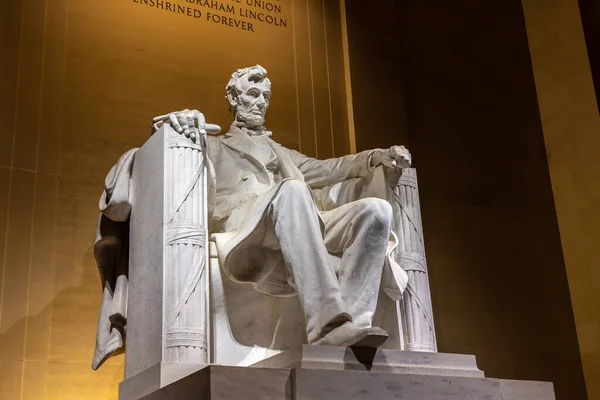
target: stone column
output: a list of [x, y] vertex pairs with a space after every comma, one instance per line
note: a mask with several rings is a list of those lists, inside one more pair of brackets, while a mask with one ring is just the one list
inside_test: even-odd
[[404, 350], [417, 351], [436, 352], [437, 348], [433, 318], [424, 245], [416, 170], [412, 168], [404, 168], [395, 190], [395, 197], [400, 209], [399, 213], [395, 215], [394, 230], [398, 234], [399, 244], [396, 260], [407, 273], [409, 278], [408, 285], [400, 302]]
[[207, 242], [206, 177], [202, 146], [178, 134], [166, 124], [156, 132], [135, 155], [132, 178], [133, 197], [130, 227], [130, 244], [128, 318], [125, 363], [125, 381], [120, 385], [119, 400], [136, 399], [185, 376], [205, 366], [208, 360], [208, 305]]
[[166, 214], [165, 235], [165, 313], [164, 330], [166, 335], [165, 342], [165, 360], [171, 362], [194, 363], [207, 363], [208, 298], [207, 263], [208, 256], [207, 249], [206, 192], [204, 164], [204, 156], [201, 146], [185, 137], [170, 130], [166, 138], [167, 151], [165, 153], [166, 174], [165, 187], [169, 189], [165, 191]]

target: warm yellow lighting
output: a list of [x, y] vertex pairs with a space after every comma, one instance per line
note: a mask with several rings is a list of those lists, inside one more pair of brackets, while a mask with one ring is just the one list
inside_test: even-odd
[[[226, 128], [231, 120], [224, 97], [224, 87], [233, 69], [260, 63], [268, 69], [273, 85], [274, 102], [267, 122], [279, 143], [311, 154], [329, 158], [335, 152], [332, 135], [348, 123], [346, 115], [332, 117], [332, 100], [346, 104], [346, 98], [332, 98], [331, 93], [344, 93], [327, 78], [344, 74], [343, 59], [327, 66], [328, 44], [342, 48], [340, 33], [328, 28], [322, 0], [243, 0], [234, 7], [227, 1], [169, 0], [171, 11], [158, 7], [159, 0], [60, 0], [44, 2], [4, 2], [0, 9], [13, 24], [0, 26], [0, 34], [23, 39], [2, 55], [3, 65], [17, 83], [10, 104], [0, 103], [2, 110], [15, 110], [17, 134], [6, 128], [0, 134], [0, 243], [8, 235], [7, 248], [0, 244], [0, 264], [6, 259], [0, 319], [0, 400], [117, 400], [118, 383], [123, 379], [123, 355], [112, 358], [96, 372], [90, 370], [101, 292], [92, 250], [97, 214], [97, 203], [106, 172], [124, 150], [141, 145], [148, 137], [151, 117], [191, 106], [202, 110], [209, 120]], [[336, 13], [332, 26], [341, 26]], [[309, 41], [309, 31], [318, 29]], [[335, 40], [326, 35], [336, 33]]]

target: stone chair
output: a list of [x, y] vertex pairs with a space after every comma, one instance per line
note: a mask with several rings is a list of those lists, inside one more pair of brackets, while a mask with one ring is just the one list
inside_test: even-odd
[[[132, 393], [149, 393], [209, 364], [240, 366], [257, 365], [284, 351], [300, 348], [306, 341], [303, 317], [297, 297], [277, 298], [267, 296], [255, 291], [251, 285], [235, 283], [221, 272], [216, 247], [207, 228], [207, 166], [203, 161], [203, 146], [192, 142], [165, 125], [137, 151], [132, 176], [133, 195], [130, 223], [129, 283], [127, 309], [127, 339], [124, 382], [120, 386], [120, 399], [126, 399]], [[392, 349], [437, 352], [423, 242], [415, 169], [404, 169], [396, 185], [388, 185], [382, 168], [377, 168], [370, 182], [351, 182], [363, 186], [364, 197], [373, 195], [390, 199], [394, 213], [393, 229], [398, 237], [396, 260], [408, 274], [409, 282], [401, 300], [394, 301], [381, 292], [374, 323], [386, 329], [391, 336], [384, 346]], [[333, 205], [344, 197], [344, 185], [340, 184], [316, 194]]]

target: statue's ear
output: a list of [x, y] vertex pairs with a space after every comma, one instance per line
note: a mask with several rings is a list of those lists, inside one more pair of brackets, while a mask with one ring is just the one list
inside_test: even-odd
[[234, 97], [231, 93], [229, 93], [226, 95], [226, 99], [229, 104], [229, 108], [231, 112], [235, 115], [236, 110], [238, 105], [237, 96]]

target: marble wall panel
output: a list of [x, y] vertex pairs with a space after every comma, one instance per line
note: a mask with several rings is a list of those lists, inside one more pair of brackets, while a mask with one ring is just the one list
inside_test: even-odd
[[[6, 168], [0, 168], [0, 269], [4, 270], [4, 263], [6, 247], [6, 240], [8, 217], [8, 207], [10, 184], [10, 169]], [[0, 297], [1, 299], [3, 284], [3, 278], [0, 274]]]
[[[342, 25], [343, 17], [341, 16], [340, 1], [336, 0], [324, 0], [324, 8], [326, 36], [327, 61], [329, 74], [328, 78], [329, 84], [329, 93], [331, 105], [331, 112], [333, 136], [333, 148], [334, 156], [338, 156], [352, 153], [355, 147], [355, 143], [354, 137], [349, 134], [350, 125], [348, 115], [348, 93], [350, 90], [346, 85], [346, 77], [349, 72], [349, 66], [345, 66], [344, 56], [345, 52], [343, 43], [346, 37], [343, 31]], [[344, 74], [337, 72], [346, 70]]]
[[54, 292], [54, 254], [58, 185], [59, 180], [58, 176], [39, 173], [37, 177], [35, 190], [34, 215], [33, 221], [31, 261], [29, 273], [29, 285], [27, 307], [27, 325], [25, 349], [25, 359], [30, 360], [47, 360], [49, 348], [50, 336], [51, 309]]
[[[348, 115], [338, 111], [333, 119], [329, 92], [345, 93], [328, 75], [344, 75], [340, 52], [328, 54], [328, 46], [341, 48], [340, 14], [331, 8], [325, 18], [323, 0], [278, 1], [288, 25], [287, 29], [258, 23], [254, 33], [154, 9], [136, 1], [21, 0], [0, 5], [0, 50], [3, 62], [0, 78], [0, 268], [0, 296], [2, 300], [0, 319], [0, 399], [116, 399], [117, 384], [123, 377], [123, 354], [113, 358], [95, 374], [90, 367], [101, 293], [93, 252], [98, 199], [106, 172], [125, 150], [142, 144], [148, 136], [152, 116], [189, 107], [203, 110], [209, 120], [227, 129], [231, 120], [224, 97], [226, 81], [235, 68], [261, 63], [268, 69], [273, 86], [273, 102], [268, 121], [276, 140], [287, 146], [317, 155], [317, 134], [327, 157], [333, 154], [332, 135], [348, 126]], [[323, 122], [315, 135], [315, 101], [328, 105], [317, 112]], [[308, 78], [316, 68], [321, 75], [317, 87]], [[311, 43], [307, 34], [318, 28], [319, 40]], [[302, 143], [302, 136], [311, 136], [312, 143]], [[335, 67], [325, 68], [330, 60]], [[299, 120], [312, 122], [301, 126]]]
[[[573, 289], [570, 296], [561, 244], [566, 249], [562, 227], [558, 224], [553, 192], [552, 159], [581, 158], [580, 168], [567, 172], [572, 177], [584, 170], [583, 159], [571, 151], [573, 139], [560, 135], [561, 145], [546, 153], [548, 138], [540, 120], [535, 77], [531, 68], [530, 47], [535, 65], [535, 46], [540, 40], [529, 35], [529, 16], [525, 18], [520, 0], [481, 2], [467, 0], [455, 2], [381, 1], [376, 9], [365, 10], [360, 1], [347, 0], [350, 63], [357, 65], [352, 75], [357, 149], [408, 142], [419, 177], [422, 213], [439, 351], [473, 353], [487, 376], [554, 381], [558, 399], [584, 399], [586, 395], [570, 298], [576, 305]], [[593, 87], [577, 78], [577, 68], [569, 65], [575, 50], [570, 49], [562, 55], [541, 55], [553, 68], [542, 73], [542, 79], [555, 79], [558, 72], [575, 79], [579, 86], [558, 88], [552, 108], [558, 111], [579, 92], [588, 93]], [[557, 29], [534, 9], [530, 14], [553, 43], [570, 43], [574, 36], [566, 29]], [[563, 7], [550, 11], [561, 1], [533, 1], [566, 25], [577, 20]], [[597, 183], [597, 177], [587, 183], [588, 193], [561, 189], [561, 196], [587, 198], [589, 216], [598, 196], [588, 196]], [[576, 118], [554, 122], [553, 127], [563, 134], [587, 125]], [[388, 92], [376, 100], [368, 93], [379, 84], [378, 76], [385, 76]], [[577, 224], [579, 238], [586, 235], [600, 223]], [[373, 135], [368, 123], [386, 124], [387, 134]], [[353, 55], [366, 48], [372, 60], [384, 60], [381, 65]], [[592, 291], [581, 292], [593, 303]], [[379, 74], [384, 66], [395, 73]], [[596, 235], [584, 240], [597, 243]], [[583, 111], [592, 109], [591, 105], [581, 105]], [[591, 150], [585, 162], [593, 162]], [[396, 45], [399, 52], [388, 51]], [[586, 261], [598, 260], [597, 254]]]
[[311, 50], [311, 75], [313, 92], [315, 121], [316, 131], [315, 135], [317, 143], [317, 152], [316, 157], [322, 159], [331, 158], [333, 155], [333, 135], [327, 133], [332, 132], [331, 99], [329, 87], [329, 65], [327, 55], [327, 45], [325, 17], [323, 0], [309, 2], [308, 6], [309, 24], [309, 42]]
[[316, 119], [314, 113], [314, 98], [312, 94], [313, 79], [312, 74], [312, 66], [310, 57], [311, 51], [309, 16], [309, 1], [305, 0], [298, 0], [293, 2], [293, 18], [296, 28], [294, 33], [295, 49], [295, 58], [296, 62], [295, 69], [298, 84], [297, 91], [298, 116], [297, 120], [299, 135], [299, 146], [302, 152], [307, 155], [313, 157], [317, 157], [316, 123]]
[[23, 0], [21, 40], [18, 82], [17, 105], [15, 112], [15, 131], [12, 166], [23, 169], [34, 171], [36, 166], [40, 115], [40, 104], [42, 73], [44, 58], [46, 0]]
[[545, 143], [557, 212], [576, 327], [589, 399], [600, 398], [600, 298], [600, 274], [597, 269], [600, 250], [597, 244], [600, 237], [600, 216], [598, 212], [600, 163], [598, 156], [600, 121], [598, 111], [597, 94], [594, 90], [592, 68], [597, 68], [598, 53], [595, 45], [597, 25], [586, 26], [586, 38], [582, 21], [591, 23], [600, 16], [595, 2], [571, 0], [555, 0], [547, 2], [534, 0], [523, 0], [523, 6]]
[[46, 400], [70, 400], [93, 399], [117, 399], [118, 393], [118, 385], [122, 380], [124, 372], [124, 365], [105, 364], [99, 371], [92, 371], [89, 363], [70, 362], [68, 363], [49, 363], [47, 377]]
[[4, 278], [2, 296], [2, 304], [0, 324], [0, 359], [15, 360], [22, 360], [23, 356], [26, 325], [26, 315], [28, 292], [30, 259], [31, 255], [32, 239], [33, 201], [35, 189], [35, 173], [13, 169], [10, 190], [10, 201], [8, 209], [8, 217], [6, 241], [6, 252], [4, 260], [3, 274]]
[[67, 25], [67, 0], [54, 0], [47, 11], [46, 16], [46, 33], [44, 39], [44, 64], [42, 74], [40, 114], [40, 121], [38, 139], [37, 171], [55, 175], [59, 173], [59, 163], [63, 109], [63, 98], [65, 74], [65, 60]]
[[23, 385], [21, 391], [21, 400], [41, 400], [46, 399], [47, 389], [47, 384], [49, 364], [43, 361], [25, 361], [22, 379], [23, 379]]
[[0, 127], [1, 125], [0, 134], [0, 166], [6, 167], [11, 165], [13, 136], [14, 130], [14, 119], [18, 86], [18, 75], [21, 50], [20, 52], [23, 0], [7, 2], [3, 6], [3, 11], [0, 15], [0, 53], [3, 59], [2, 68], [0, 71]]
[[[79, 159], [65, 149], [63, 154], [66, 159], [73, 159], [80, 165], [79, 172], [71, 171], [69, 176], [61, 176], [58, 198], [58, 216], [55, 237], [54, 253], [55, 257], [54, 289], [51, 307], [51, 331], [49, 355], [51, 361], [73, 361], [84, 362], [90, 359], [94, 349], [95, 327], [100, 301], [101, 288], [97, 270], [93, 256], [93, 241], [97, 216], [97, 191], [93, 184], [94, 179], [87, 176], [93, 174], [94, 165], [102, 157], [100, 153], [89, 153], [88, 157]], [[103, 180], [98, 172], [97, 179]]]
[[4, 399], [18, 399], [21, 393], [23, 372], [23, 361], [0, 359], [0, 397]]

